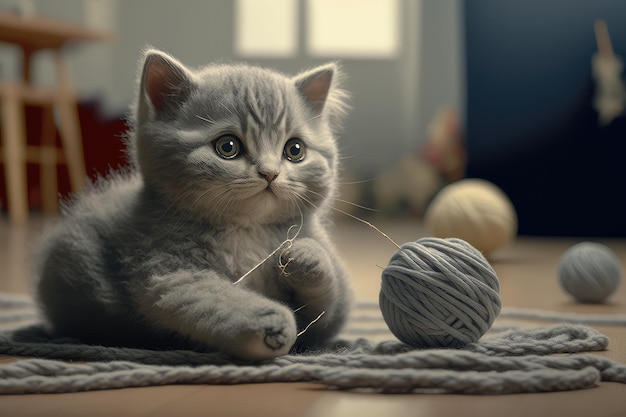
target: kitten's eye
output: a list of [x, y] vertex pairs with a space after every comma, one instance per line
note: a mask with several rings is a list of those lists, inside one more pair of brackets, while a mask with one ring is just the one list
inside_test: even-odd
[[284, 148], [284, 155], [289, 161], [294, 162], [299, 162], [303, 160], [305, 156], [305, 146], [302, 140], [297, 138], [293, 138], [288, 140]]
[[214, 143], [216, 152], [218, 153], [218, 155], [225, 159], [232, 159], [236, 157], [242, 153], [242, 146], [240, 140], [236, 137], [232, 135], [224, 135], [216, 140]]

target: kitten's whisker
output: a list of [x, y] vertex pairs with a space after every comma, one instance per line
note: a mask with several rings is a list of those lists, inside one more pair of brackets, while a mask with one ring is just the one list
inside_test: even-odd
[[348, 155], [340, 155], [338, 159], [342, 161], [349, 160], [358, 156], [360, 156], [357, 154], [352, 154]]
[[212, 120], [208, 118], [203, 117], [199, 115], [195, 115], [195, 117], [210, 124], [215, 124], [215, 121]]
[[[368, 207], [342, 199], [333, 197], [332, 199], [349, 205], [369, 211], [374, 212], [380, 212], [380, 210]], [[311, 190], [309, 190], [309, 192], [323, 198], [326, 198], [321, 194]]]
[[[163, 213], [160, 217], [157, 223], [161, 223], [161, 222], [166, 216], [170, 211], [176, 207], [185, 209], [184, 208], [181, 203], [183, 203], [186, 199], [186, 195], [182, 192], [176, 199], [171, 202]], [[187, 219], [182, 216], [176, 216], [176, 222], [172, 224], [171, 232], [177, 231], [180, 227]]]
[[318, 206], [316, 205], [306, 197], [300, 193], [294, 192], [294, 194], [299, 200], [304, 202], [307, 203], [313, 207], [313, 208], [318, 209]]
[[178, 199], [168, 204], [167, 207], [163, 212], [159, 218], [157, 219], [156, 224], [160, 224], [166, 216], [174, 206], [180, 199]]
[[209, 201], [209, 203], [218, 202], [214, 205], [218, 207], [221, 205], [220, 199], [225, 199], [223, 198], [228, 191], [227, 185], [223, 184], [219, 184], [205, 190], [197, 196], [186, 206], [182, 206], [179, 204], [187, 199], [184, 196], [171, 204], [168, 210], [175, 206], [179, 206], [189, 216], [179, 216], [178, 221], [173, 226], [171, 230], [172, 233], [180, 230], [186, 224], [191, 221], [193, 207], [202, 199], [210, 193], [215, 193]]
[[[344, 211], [335, 207], [329, 206], [329, 208], [345, 215], [365, 224], [375, 230], [384, 237], [395, 246], [399, 249], [401, 249], [400, 245], [399, 245], [385, 233], [377, 227], [365, 220]], [[312, 202], [302, 195], [299, 195], [299, 197], [310, 204], [314, 207], [316, 207]]]
[[350, 185], [366, 183], [375, 181], [379, 179], [385, 177], [383, 176], [378, 176], [373, 178], [361, 180], [352, 181], [344, 182], [340, 182], [337, 184], [344, 185]]
[[355, 203], [345, 200], [337, 198], [332, 199], [336, 201], [337, 201], [362, 209], [372, 212], [380, 212], [380, 210], [371, 208], [366, 206], [365, 206]]
[[377, 227], [369, 222], [365, 220], [344, 211], [335, 207], [330, 206], [331, 209], [348, 216], [358, 221], [363, 223], [377, 231], [380, 234], [384, 237], [395, 246], [399, 249], [401, 249], [401, 246], [392, 239], [385, 233]]
[[346, 155], [345, 156], [343, 152], [349, 150], [350, 146], [343, 146], [338, 149], [339, 157], [340, 160], [345, 160], [357, 157], [363, 153], [361, 152], [351, 152]]
[[306, 120], [306, 122], [308, 122], [315, 119], [322, 117], [322, 113], [319, 114]]
[[224, 103], [220, 101], [219, 104], [232, 116], [236, 116], [231, 109], [228, 108]]

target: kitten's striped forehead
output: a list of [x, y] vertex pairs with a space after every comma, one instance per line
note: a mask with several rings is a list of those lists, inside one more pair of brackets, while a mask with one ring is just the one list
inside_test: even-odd
[[284, 79], [280, 79], [271, 74], [267, 74], [251, 72], [250, 74], [242, 74], [232, 78], [232, 89], [233, 99], [231, 103], [233, 107], [232, 111], [239, 121], [243, 132], [251, 135], [258, 136], [263, 132], [270, 133], [285, 132], [291, 129], [291, 120], [292, 116], [289, 112], [290, 105], [287, 90], [288, 86]]
[[253, 119], [258, 126], [263, 126], [275, 130], [285, 129], [286, 116], [287, 110], [286, 95], [284, 89], [284, 85], [267, 88], [262, 88], [266, 86], [252, 85], [254, 86], [247, 86], [244, 90], [244, 96], [241, 102], [245, 108], [248, 116]]

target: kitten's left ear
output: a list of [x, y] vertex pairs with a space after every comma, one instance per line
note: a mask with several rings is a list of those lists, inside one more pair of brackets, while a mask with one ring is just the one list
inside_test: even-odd
[[182, 64], [174, 58], [163, 52], [154, 49], [150, 49], [145, 52], [140, 82], [139, 116], [147, 116], [150, 107], [156, 118], [167, 119], [171, 117], [189, 95], [193, 88], [193, 74]]
[[339, 67], [333, 63], [329, 63], [297, 75], [294, 79], [295, 86], [311, 110], [317, 115], [324, 113], [328, 113], [331, 118], [343, 117], [347, 106], [346, 102], [347, 94], [339, 88], [339, 83], [341, 76]]

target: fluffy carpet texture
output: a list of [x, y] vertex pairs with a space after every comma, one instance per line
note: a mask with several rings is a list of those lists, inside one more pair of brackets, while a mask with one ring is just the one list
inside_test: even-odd
[[609, 340], [606, 336], [581, 323], [626, 326], [626, 317], [591, 317], [522, 310], [504, 311], [500, 317], [554, 320], [562, 324], [535, 328], [495, 327], [476, 343], [471, 343], [460, 349], [415, 349], [396, 340], [374, 341], [393, 338], [386, 328], [377, 304], [369, 302], [357, 303], [352, 319], [338, 341], [314, 351], [283, 356], [272, 360], [255, 363], [244, 363], [214, 352], [174, 351], [158, 351], [85, 345], [70, 339], [50, 339], [38, 324], [34, 305], [28, 297], [0, 295], [0, 354], [26, 358], [0, 364], [0, 394], [56, 393], [173, 384], [233, 384], [275, 382], [309, 382], [323, 385], [330, 389], [359, 390], [368, 392], [494, 394], [558, 391], [589, 388], [597, 385], [600, 381], [626, 383], [626, 366], [603, 356], [589, 353], [608, 349]]

